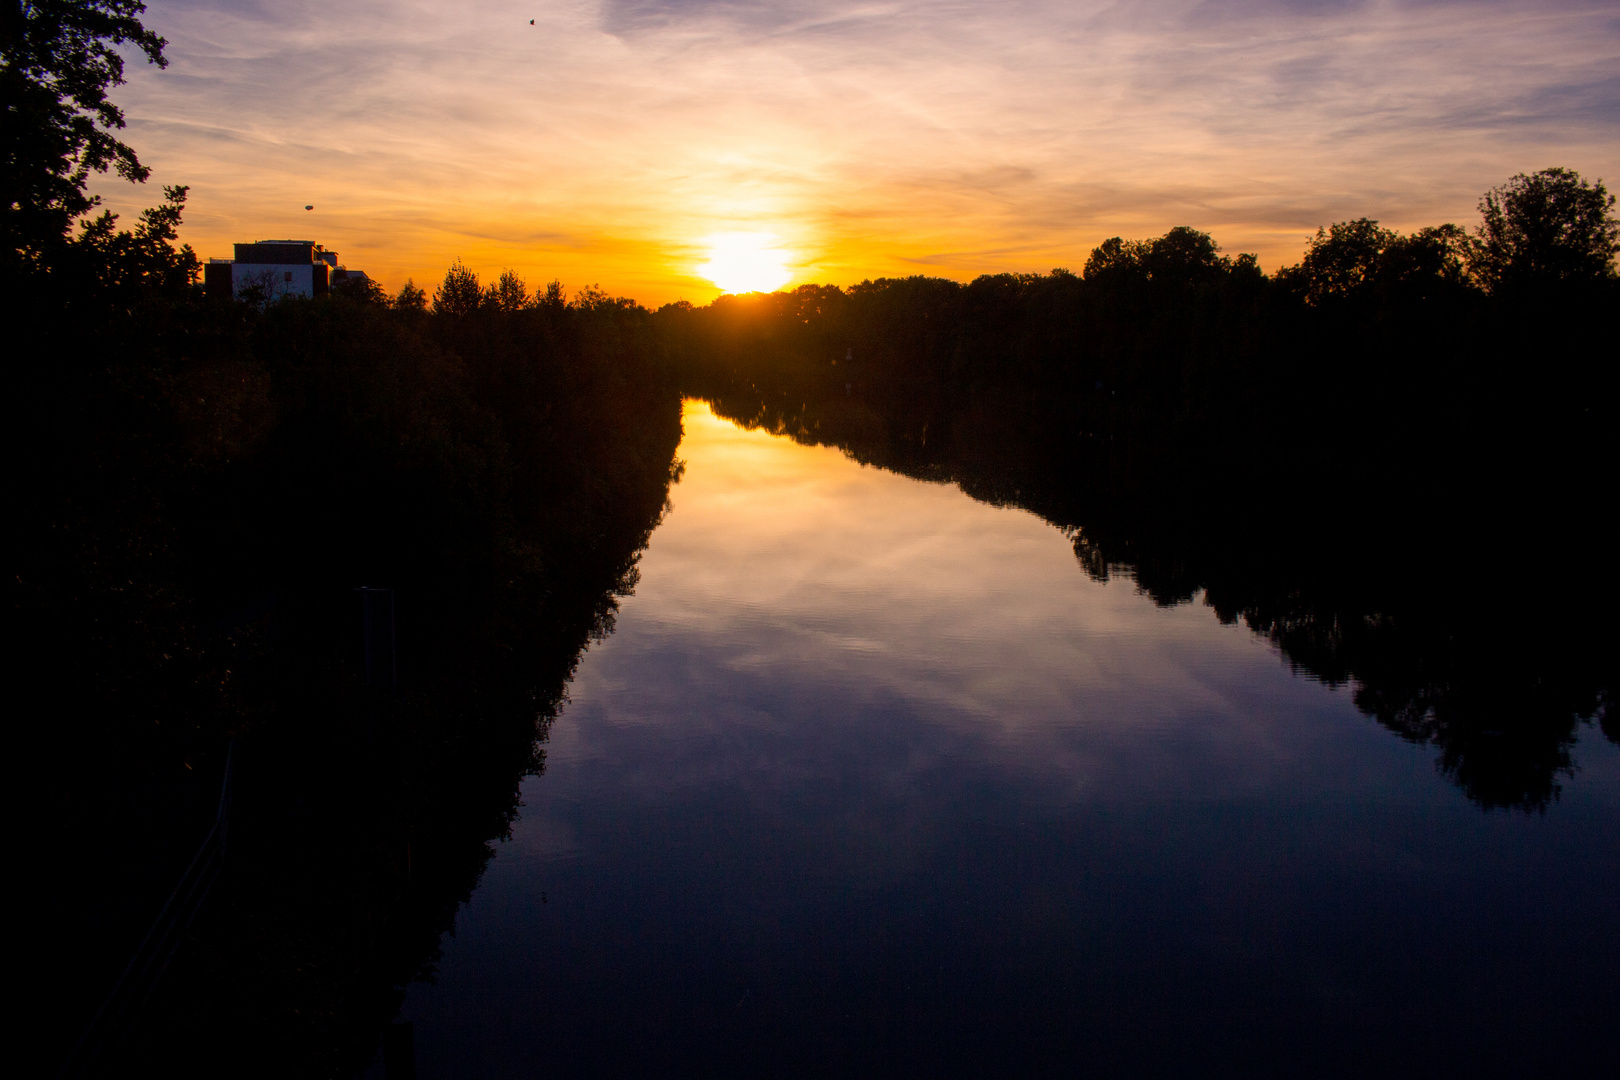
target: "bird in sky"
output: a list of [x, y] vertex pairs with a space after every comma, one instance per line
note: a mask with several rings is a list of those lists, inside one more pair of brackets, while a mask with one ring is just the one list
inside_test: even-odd
[[536, 20], [532, 19], [530, 21], [530, 26], [535, 25], [535, 21]]
[[312, 211], [313, 209], [313, 205], [306, 205], [305, 207], [306, 211]]

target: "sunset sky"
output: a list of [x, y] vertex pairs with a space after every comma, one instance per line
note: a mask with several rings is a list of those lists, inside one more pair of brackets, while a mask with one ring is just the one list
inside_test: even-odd
[[1339, 3], [1334, 0], [925, 2], [661, 0], [494, 0], [476, 3], [375, 0], [149, 0], [146, 23], [169, 40], [167, 71], [132, 64], [117, 97], [129, 115], [127, 138], [154, 172], [145, 190], [104, 178], [96, 188], [122, 213], [156, 202], [163, 182], [192, 186], [184, 237], [204, 257], [229, 255], [232, 241], [290, 237], [318, 240], [395, 290], [408, 276], [430, 285], [457, 256], [486, 276], [511, 266], [534, 284], [559, 277], [571, 291], [592, 283], [652, 305], [680, 298], [705, 303], [720, 291], [705, 274], [717, 236], [781, 262], [790, 284], [918, 273], [967, 279], [984, 272], [1079, 269], [1092, 245], [1111, 235], [1150, 236], [1182, 223], [1212, 232], [1227, 252], [1257, 251], [1266, 270], [1294, 261], [1317, 225], [1364, 215], [1401, 229], [1450, 220], [1472, 226], [1480, 193], [1516, 173], [1561, 164], [1620, 188], [1620, 8], [1606, 2]]

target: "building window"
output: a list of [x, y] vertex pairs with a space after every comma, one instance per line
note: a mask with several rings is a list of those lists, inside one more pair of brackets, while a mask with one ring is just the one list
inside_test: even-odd
[[290, 283], [293, 279], [293, 274], [290, 270], [284, 273], [284, 281]]

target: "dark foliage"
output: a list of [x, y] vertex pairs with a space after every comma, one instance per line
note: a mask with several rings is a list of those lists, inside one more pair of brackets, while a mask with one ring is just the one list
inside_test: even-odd
[[[1555, 797], [1582, 717], [1612, 736], [1614, 633], [1585, 601], [1614, 587], [1594, 513], [1613, 489], [1614, 365], [1599, 360], [1616, 308], [1614, 200], [1572, 173], [1549, 169], [1488, 194], [1477, 238], [1447, 225], [1403, 237], [1363, 219], [1319, 231], [1300, 265], [1269, 278], [1195, 229], [1100, 245], [1081, 274], [989, 275], [965, 285], [917, 276], [646, 311], [592, 286], [568, 301], [557, 281], [537, 295], [509, 271], [488, 287], [458, 262], [431, 296], [409, 283], [392, 299], [369, 287], [267, 306], [202, 303], [194, 254], [175, 244], [184, 187], [125, 232], [109, 214], [84, 222], [91, 171], [145, 178], [106, 92], [123, 78], [119, 44], [163, 62], [134, 2], [12, 4], [3, 14], [5, 292], [14, 332], [14, 509], [8, 527], [17, 664], [44, 700], [26, 757], [47, 782], [25, 825], [24, 875], [57, 889], [38, 936], [61, 946], [25, 975], [45, 1016], [38, 1040], [65, 1056], [214, 815], [227, 745], [239, 761], [228, 867], [148, 1011], [112, 1037], [88, 1071], [339, 1076], [365, 1063], [405, 981], [420, 972], [513, 815], [520, 778], [542, 767], [544, 736], [582, 649], [607, 631], [678, 469], [679, 389], [711, 398], [722, 414], [1043, 515], [1068, 532], [1085, 573], [1128, 574], [1158, 603], [1203, 602], [1275, 642], [1289, 661], [1326, 682], [1355, 684], [1358, 705], [1403, 737], [1436, 745], [1440, 767], [1484, 806], [1542, 807]], [[356, 587], [389, 587], [396, 602], [401, 681], [389, 692], [365, 682]], [[1534, 580], [1488, 591], [1507, 566]]]
[[1356, 501], [1308, 488], [1279, 488], [1238, 475], [1217, 483], [1126, 441], [1088, 443], [1038, 414], [985, 399], [934, 405], [907, 395], [779, 394], [768, 387], [718, 392], [711, 400], [720, 415], [811, 444], [837, 446], [858, 461], [930, 481], [953, 481], [975, 499], [1036, 512], [1070, 536], [1081, 571], [1100, 581], [1124, 576], [1161, 607], [1199, 601], [1224, 622], [1239, 622], [1270, 641], [1297, 671], [1331, 685], [1352, 685], [1357, 707], [1403, 738], [1437, 747], [1437, 767], [1484, 808], [1546, 809], [1576, 765], [1571, 751], [1586, 720], [1613, 738], [1613, 690], [1620, 644], [1607, 611], [1592, 598], [1610, 594], [1615, 584], [1606, 551], [1612, 540], [1593, 514], [1593, 493], [1612, 479], [1612, 471], [1587, 470], [1542, 493], [1527, 492], [1511, 481], [1489, 501], [1470, 491], [1431, 487], [1419, 462], [1413, 478], [1366, 479]]
[[[637, 554], [663, 512], [680, 432], [676, 389], [660, 368], [649, 313], [592, 289], [569, 305], [554, 282], [535, 303], [511, 273], [487, 291], [458, 263], [433, 301], [410, 283], [392, 300], [364, 282], [313, 302], [204, 304], [194, 254], [175, 242], [187, 190], [174, 187], [128, 231], [110, 213], [89, 219], [88, 176], [110, 168], [136, 182], [148, 172], [114, 135], [123, 118], [106, 93], [123, 79], [122, 45], [161, 65], [163, 41], [140, 26], [140, 3], [75, 0], [11, 5], [0, 13], [4, 241], [0, 274], [15, 362], [8, 428], [17, 467], [7, 531], [16, 661], [41, 707], [22, 754], [46, 781], [25, 810], [22, 874], [55, 890], [35, 936], [51, 948], [23, 963], [46, 1061], [66, 1059], [214, 820], [228, 747], [235, 764], [226, 868], [161, 985], [136, 985], [118, 1022], [93, 1027], [73, 1073], [347, 1075], [363, 1065], [396, 1005], [396, 989], [434, 957], [438, 938], [512, 818], [521, 777], [543, 766], [543, 738], [582, 648], [611, 629], [616, 598], [634, 587]], [[357, 586], [385, 586], [397, 602], [399, 687], [367, 686]]]
[[[604, 301], [435, 315], [367, 291], [267, 306], [203, 304], [169, 241], [180, 204], [154, 214], [133, 234], [91, 230], [74, 248], [141, 273], [105, 275], [32, 326], [32, 348], [53, 361], [32, 369], [16, 433], [30, 460], [14, 525], [14, 621], [29, 630], [18, 660], [52, 696], [34, 758], [75, 778], [48, 791], [28, 829], [43, 846], [27, 857], [65, 896], [48, 921], [56, 940], [73, 943], [38, 972], [50, 1046], [65, 1055], [195, 848], [217, 801], [225, 746], [234, 739], [237, 765], [228, 868], [154, 1001], [91, 1070], [124, 1071], [159, 1062], [165, 1074], [211, 1073], [249, 1045], [266, 1075], [339, 1075], [363, 1065], [403, 983], [419, 971], [515, 810], [518, 780], [543, 765], [543, 738], [582, 648], [611, 629], [615, 598], [634, 587], [637, 554], [664, 509], [679, 433], [679, 398], [658, 363], [649, 314], [629, 303]], [[385, 695], [364, 685], [357, 586], [389, 587], [397, 599], [400, 687]], [[71, 856], [77, 837], [94, 837], [97, 859]]]
[[124, 62], [118, 46], [133, 46], [152, 63], [165, 67], [164, 40], [146, 29], [138, 19], [146, 7], [133, 0], [13, 0], [0, 9], [0, 244], [28, 270], [46, 270], [74, 222], [97, 203], [85, 190], [90, 174], [113, 169], [124, 179], [143, 182], [149, 174], [132, 149], [113, 135], [124, 126], [123, 113], [108, 97], [108, 91], [123, 82]]
[[[1303, 671], [1331, 684], [1353, 683], [1358, 706], [1403, 737], [1437, 746], [1439, 767], [1484, 807], [1545, 808], [1556, 796], [1582, 719], [1613, 735], [1615, 630], [1588, 598], [1613, 591], [1609, 538], [1596, 510], [1614, 487], [1615, 366], [1602, 354], [1620, 301], [1610, 262], [1594, 262], [1553, 289], [1507, 289], [1481, 271], [1481, 249], [1455, 224], [1402, 235], [1363, 218], [1319, 230], [1300, 264], [1265, 278], [1249, 257], [1225, 258], [1209, 236], [1183, 227], [1151, 241], [1108, 240], [1093, 252], [1083, 274], [985, 276], [965, 285], [927, 278], [865, 282], [848, 290], [815, 285], [769, 296], [725, 297], [705, 309], [671, 305], [658, 316], [684, 368], [686, 392], [710, 399], [722, 415], [924, 479], [954, 480], [974, 498], [1028, 508], [1070, 533], [1082, 569], [1098, 578], [1125, 573], [1161, 605], [1203, 598], [1224, 621], [1241, 620]], [[1522, 177], [1490, 196], [1513, 221], [1563, 215], [1570, 232], [1608, 203], [1602, 187], [1555, 169], [1536, 176], [1570, 195], [1549, 211], [1501, 193], [1534, 189]], [[1502, 583], [1506, 566], [1536, 568]]]
[[1481, 282], [1493, 290], [1535, 289], [1615, 278], [1615, 255], [1620, 252], [1620, 223], [1612, 214], [1616, 201], [1600, 182], [1590, 183], [1571, 170], [1553, 167], [1531, 175], [1521, 174], [1483, 196], [1479, 208], [1483, 218], [1477, 237], [1473, 263]]

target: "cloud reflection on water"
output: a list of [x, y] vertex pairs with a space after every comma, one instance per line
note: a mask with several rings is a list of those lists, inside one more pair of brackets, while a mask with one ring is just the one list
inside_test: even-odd
[[1327, 1046], [1368, 1045], [1367, 1061], [1489, 1059], [1495, 1047], [1434, 1032], [1474, 1032], [1488, 1015], [1492, 1040], [1544, 1045], [1544, 1015], [1524, 1008], [1527, 979], [1547, 990], [1532, 1002], [1588, 1033], [1598, 975], [1585, 941], [1612, 942], [1612, 823], [1619, 753], [1600, 741], [1581, 782], [1550, 818], [1481, 814], [1436, 778], [1424, 749], [1396, 740], [1354, 711], [1347, 694], [1292, 675], [1262, 640], [1193, 603], [1163, 610], [1119, 579], [1104, 586], [1084, 576], [1061, 533], [1027, 513], [978, 504], [957, 490], [863, 467], [833, 451], [734, 427], [688, 402], [681, 452], [688, 465], [612, 635], [585, 655], [549, 742], [547, 771], [524, 782], [524, 813], [458, 921], [433, 985], [414, 984], [405, 1005], [425, 1072], [475, 1074], [831, 1075], [888, 1060], [934, 1060], [929, 1074], [1039, 1071], [1032, 1063], [1110, 1055], [1160, 1065], [1112, 1071], [1178, 1075], [1258, 1053], [1256, 1073], [1309, 1071]]
[[[882, 769], [938, 758], [976, 755], [1022, 774], [1041, 775], [1073, 796], [1094, 787], [1148, 791], [1222, 784], [1242, 788], [1265, 782], [1267, 754], [1295, 755], [1301, 748], [1274, 745], [1278, 697], [1322, 709], [1322, 688], [1292, 678], [1271, 649], [1238, 626], [1223, 627], [1199, 604], [1164, 610], [1139, 597], [1127, 581], [1100, 585], [1081, 573], [1066, 537], [1031, 514], [967, 500], [953, 485], [924, 483], [854, 463], [838, 452], [735, 427], [693, 401], [684, 412], [686, 476], [672, 494], [674, 510], [652, 539], [638, 593], [626, 601], [618, 630], [578, 672], [568, 717], [589, 710], [591, 722], [561, 722], [551, 754], [554, 767], [593, 749], [576, 742], [576, 727], [604, 739], [630, 738], [671, 745], [653, 756], [670, 764], [669, 783], [687, 783], [673, 761], [685, 761], [712, 779], [713, 769], [753, 769], [750, 759], [717, 751], [716, 743], [742, 737], [782, 741], [782, 752], [760, 767], [774, 785], [819, 761], [834, 773], [850, 763], [823, 759], [875, 737], [844, 726], [894, 722], [879, 741], [903, 734], [915, 745], [891, 748]], [[1353, 716], [1345, 694], [1333, 706]]]

